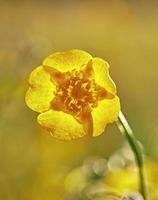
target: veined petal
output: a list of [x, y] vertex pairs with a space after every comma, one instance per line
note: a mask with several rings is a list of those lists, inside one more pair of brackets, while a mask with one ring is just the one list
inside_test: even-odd
[[83, 126], [83, 128], [87, 135], [92, 136], [93, 134], [93, 121], [90, 109], [88, 108], [84, 110], [83, 110], [79, 116], [78, 119]]
[[38, 112], [42, 112], [48, 110], [50, 106], [50, 103], [54, 96], [55, 86], [51, 81], [50, 79], [50, 75], [44, 70], [42, 66], [40, 66], [33, 70], [29, 78], [29, 88], [26, 94], [25, 99], [27, 105], [33, 110]]
[[100, 101], [97, 107], [93, 109], [92, 113], [93, 121], [93, 136], [97, 136], [103, 133], [107, 123], [111, 123], [117, 120], [120, 109], [120, 102], [118, 97], [116, 95], [115, 98], [111, 99], [107, 99]]
[[81, 124], [75, 120], [73, 116], [68, 114], [61, 111], [59, 111], [49, 110], [49, 111], [42, 113], [38, 116], [38, 122], [42, 127], [51, 132], [52, 136], [58, 139], [65, 140], [69, 140], [76, 139], [82, 137], [86, 134], [83, 128], [82, 124]]
[[57, 96], [52, 100], [51, 104], [51, 108], [54, 110], [59, 111], [64, 111], [65, 109], [64, 104], [61, 99], [61, 98]]
[[115, 97], [114, 94], [111, 93], [106, 90], [102, 87], [101, 86], [97, 86], [97, 90], [98, 98], [99, 101], [106, 99], [113, 99]]
[[67, 78], [71, 77], [70, 76], [69, 73], [63, 72], [61, 72], [56, 69], [52, 67], [47, 66], [43, 66], [43, 67], [46, 71], [47, 72], [51, 75], [51, 79], [54, 83], [55, 81], [55, 84], [60, 84], [67, 80]]
[[109, 64], [105, 61], [103, 59], [99, 58], [95, 57], [97, 58], [93, 58], [92, 60], [94, 73], [95, 73], [95, 80], [97, 84], [103, 87], [109, 92], [113, 94], [117, 93], [116, 92], [116, 88], [114, 83], [110, 77], [109, 74]]
[[74, 49], [69, 51], [63, 52], [58, 52], [53, 54], [49, 56], [44, 60], [43, 65], [49, 66], [54, 68], [62, 72], [70, 71], [74, 69], [80, 69], [82, 66], [87, 64], [90, 59], [92, 59], [92, 56], [86, 52], [81, 50]]
[[84, 78], [85, 78], [88, 79], [86, 78], [90, 79], [94, 79], [94, 72], [92, 64], [92, 60], [90, 60], [84, 68], [83, 70], [83, 74]]

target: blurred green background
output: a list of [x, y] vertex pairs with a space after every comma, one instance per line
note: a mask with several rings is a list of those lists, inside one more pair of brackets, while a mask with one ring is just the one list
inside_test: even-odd
[[107, 157], [121, 146], [123, 140], [115, 124], [109, 125], [104, 134], [96, 138], [92, 138], [86, 137], [75, 141], [65, 142], [56, 140], [45, 131], [40, 128], [36, 121], [37, 114], [26, 107], [24, 100], [24, 96], [28, 86], [27, 81], [29, 75], [32, 70], [39, 65], [46, 56], [57, 51], [63, 51], [75, 48], [81, 49], [87, 51], [95, 56], [101, 57], [108, 61], [111, 67], [110, 73], [117, 86], [118, 94], [121, 100], [122, 109], [131, 125], [135, 133], [144, 146], [146, 154], [156, 160], [158, 159], [158, 149], [157, 145], [158, 137], [158, 94], [157, 90], [158, 78], [158, 1], [115, 0], [105, 1], [94, 0], [43, 1], [18, 1], [0, 0], [0, 73], [0, 199], [5, 200], [61, 200], [64, 193], [64, 179], [71, 169], [82, 164], [85, 159], [93, 155], [99, 155]]

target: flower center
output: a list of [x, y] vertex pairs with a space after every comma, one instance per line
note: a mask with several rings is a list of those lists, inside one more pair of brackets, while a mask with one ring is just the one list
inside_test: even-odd
[[84, 110], [87, 108], [91, 109], [97, 106], [98, 101], [97, 96], [96, 84], [94, 80], [92, 78], [92, 80], [85, 78], [82, 71], [78, 71], [74, 70], [70, 73], [69, 74], [69, 78], [63, 82], [64, 83], [58, 85], [57, 88], [56, 95], [62, 100], [60, 101], [64, 103], [65, 112], [71, 113], [72, 115], [77, 116]]

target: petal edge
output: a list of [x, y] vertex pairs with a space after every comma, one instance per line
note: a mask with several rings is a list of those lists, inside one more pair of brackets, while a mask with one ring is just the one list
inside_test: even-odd
[[50, 103], [54, 96], [53, 92], [55, 91], [55, 87], [50, 80], [50, 75], [46, 72], [45, 71], [42, 66], [38, 66], [40, 67], [35, 68], [30, 75], [29, 80], [29, 87], [26, 93], [25, 97], [25, 101], [28, 107], [37, 112], [42, 112], [48, 110], [50, 106]]
[[80, 138], [87, 134], [85, 132], [83, 129], [83, 126], [72, 117], [72, 116], [61, 111], [59, 111], [49, 110], [49, 111], [42, 113], [38, 116], [37, 120], [38, 122], [42, 127], [50, 132], [51, 132], [52, 136], [58, 139], [65, 140], [70, 140]]
[[74, 69], [80, 69], [82, 66], [87, 64], [90, 59], [92, 59], [92, 56], [88, 53], [85, 51], [84, 51], [77, 49], [72, 49], [72, 50], [64, 52], [58, 52], [54, 53], [49, 56], [43, 61], [43, 65], [46, 65], [54, 68], [62, 72], [70, 71]]

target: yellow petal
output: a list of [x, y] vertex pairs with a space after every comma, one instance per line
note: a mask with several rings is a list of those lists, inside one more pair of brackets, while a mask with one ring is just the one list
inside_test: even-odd
[[62, 72], [70, 71], [74, 69], [80, 69], [82, 66], [87, 64], [90, 59], [92, 59], [92, 56], [86, 52], [81, 50], [74, 49], [69, 51], [63, 52], [58, 52], [53, 54], [49, 56], [44, 60], [43, 65], [49, 66], [54, 68]]
[[42, 113], [38, 116], [38, 122], [42, 127], [51, 132], [52, 136], [58, 139], [65, 140], [69, 140], [76, 139], [82, 137], [86, 134], [83, 128], [82, 124], [81, 124], [75, 120], [72, 116], [61, 111], [59, 111], [49, 110], [49, 111]]
[[93, 132], [93, 121], [91, 113], [89, 108], [88, 107], [86, 108], [82, 111], [78, 117], [77, 117], [81, 124], [82, 124], [83, 128], [87, 135], [92, 136]]
[[111, 99], [104, 100], [100, 101], [97, 107], [93, 109], [92, 113], [93, 121], [93, 136], [97, 136], [103, 133], [105, 128], [107, 124], [107, 123], [111, 123], [117, 120], [120, 109], [120, 102], [118, 97], [116, 95], [115, 98]]
[[97, 90], [98, 98], [99, 101], [106, 99], [113, 99], [115, 97], [114, 94], [111, 93], [106, 90], [102, 87], [101, 86], [97, 86]]
[[51, 80], [53, 81], [57, 84], [61, 84], [66, 81], [67, 78], [69, 78], [69, 73], [61, 72], [58, 70], [52, 67], [47, 66], [43, 66], [43, 67], [47, 73], [48, 72], [51, 76]]
[[109, 74], [109, 64], [105, 61], [103, 59], [99, 58], [95, 57], [97, 58], [93, 58], [92, 60], [94, 73], [95, 73], [95, 80], [97, 84], [103, 87], [109, 92], [113, 93], [114, 95], [116, 92], [116, 88], [114, 83], [110, 77]]
[[[139, 181], [138, 170], [135, 165], [129, 163], [127, 163], [131, 165], [125, 165], [124, 167], [117, 169], [111, 171], [111, 172], [106, 174], [104, 181], [105, 184], [109, 186], [122, 193], [126, 193], [128, 191], [139, 191]], [[147, 198], [154, 200], [158, 199], [158, 192], [157, 188], [158, 182], [158, 163], [154, 162], [150, 160], [144, 160], [144, 169], [146, 181], [146, 185], [148, 189], [148, 193], [149, 197]], [[121, 178], [121, 182], [120, 180]]]
[[39, 67], [38, 67], [34, 70], [32, 72], [29, 78], [29, 86], [30, 86], [26, 94], [25, 99], [27, 105], [33, 110], [38, 112], [42, 112], [48, 110], [50, 106], [50, 103], [54, 96], [53, 92], [55, 91], [55, 87], [51, 81], [50, 80], [50, 75], [44, 70], [42, 66], [41, 66]]
[[[106, 176], [105, 183], [113, 187], [117, 190], [118, 190], [123, 193], [131, 190], [134, 191], [138, 191], [139, 185], [138, 173], [134, 166], [131, 166], [127, 167], [126, 165], [126, 168], [119, 169], [115, 171], [111, 172]], [[120, 180], [121, 178], [121, 182]]]
[[86, 78], [90, 79], [94, 79], [94, 72], [92, 64], [92, 60], [90, 60], [84, 68], [83, 70], [83, 74], [84, 78], [85, 78], [88, 79]]

